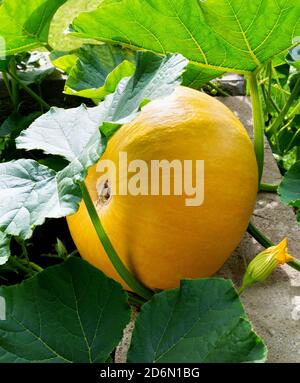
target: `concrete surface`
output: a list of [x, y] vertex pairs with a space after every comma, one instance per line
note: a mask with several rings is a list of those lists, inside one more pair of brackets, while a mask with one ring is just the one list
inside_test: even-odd
[[[300, 273], [285, 265], [276, 270], [268, 280], [262, 284], [257, 284], [246, 290], [242, 297], [242, 301], [255, 330], [264, 340], [269, 350], [268, 359], [269, 363], [287, 362], [291, 363], [300, 362]], [[276, 194], [266, 193], [259, 193], [256, 208], [253, 215], [253, 221], [273, 242], [277, 243], [287, 236], [289, 240], [289, 249], [291, 254], [300, 257], [300, 229], [296, 222], [292, 208], [281, 204]], [[236, 285], [240, 286], [245, 269], [245, 265], [263, 248], [255, 240], [246, 233], [241, 243], [224, 266], [217, 275], [223, 277], [232, 279]], [[251, 103], [247, 97], [228, 97], [219, 99], [234, 111], [243, 123], [252, 138], [252, 126]], [[278, 183], [280, 179], [280, 174], [267, 141], [265, 145], [266, 151], [265, 166], [263, 182]], [[124, 332], [124, 338], [116, 351], [115, 362], [126, 362], [126, 353], [130, 344], [131, 335], [134, 325], [133, 320]]]

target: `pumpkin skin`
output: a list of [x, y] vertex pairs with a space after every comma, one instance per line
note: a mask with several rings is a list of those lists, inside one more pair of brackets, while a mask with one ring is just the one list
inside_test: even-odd
[[[107, 204], [97, 209], [105, 230], [119, 256], [131, 272], [146, 286], [153, 289], [168, 289], [178, 287], [181, 279], [207, 277], [213, 275], [224, 263], [239, 243], [246, 229], [255, 204], [258, 182], [257, 165], [252, 144], [243, 125], [227, 107], [217, 100], [201, 92], [183, 87], [178, 87], [172, 94], [160, 100], [154, 101], [145, 106], [134, 121], [121, 127], [110, 140], [102, 158], [114, 161], [118, 171], [119, 152], [127, 152], [129, 162], [136, 159], [142, 159], [149, 164], [151, 160], [204, 160], [204, 202], [199, 206], [185, 206], [186, 195], [154, 196], [113, 195]], [[81, 256], [93, 265], [129, 289], [114, 269], [99, 240], [88, 215], [83, 201], [77, 213], [67, 218], [70, 232]], [[99, 199], [96, 185], [100, 176], [95, 166], [90, 168], [85, 183], [96, 206]]]

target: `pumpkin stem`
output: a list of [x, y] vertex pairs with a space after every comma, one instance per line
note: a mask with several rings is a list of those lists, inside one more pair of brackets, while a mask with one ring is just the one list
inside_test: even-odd
[[146, 287], [134, 277], [134, 275], [128, 270], [119, 257], [106, 233], [102, 224], [100, 218], [93, 202], [91, 198], [88, 190], [84, 182], [81, 182], [80, 185], [84, 202], [86, 206], [91, 220], [98, 236], [112, 264], [118, 273], [127, 285], [137, 294], [146, 300], [150, 300], [154, 294], [154, 292]]
[[264, 164], [264, 130], [265, 126], [262, 107], [260, 98], [259, 94], [257, 77], [256, 73], [251, 73], [248, 75], [248, 79], [252, 104], [253, 125], [254, 137], [254, 148], [256, 156], [258, 168], [259, 182], [259, 186], [261, 180]]

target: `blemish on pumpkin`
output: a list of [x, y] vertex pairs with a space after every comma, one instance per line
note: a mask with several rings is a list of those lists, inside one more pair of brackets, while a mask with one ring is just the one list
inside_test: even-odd
[[97, 190], [98, 198], [96, 202], [96, 204], [97, 208], [101, 208], [109, 204], [110, 201], [112, 197], [112, 193], [110, 184], [108, 179], [98, 184], [96, 188]]

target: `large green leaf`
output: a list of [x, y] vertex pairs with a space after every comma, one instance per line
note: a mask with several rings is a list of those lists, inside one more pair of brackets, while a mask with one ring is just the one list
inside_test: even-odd
[[0, 265], [2, 265], [6, 263], [10, 255], [10, 237], [0, 231]]
[[106, 44], [102, 45], [84, 45], [78, 52], [78, 59], [75, 65], [71, 70], [67, 79], [64, 92], [67, 94], [80, 96], [101, 101], [107, 95], [114, 92], [122, 78], [131, 76], [134, 72], [135, 68], [135, 61], [134, 56], [131, 51], [126, 50]]
[[197, 75], [194, 71], [194, 79], [198, 84], [218, 75], [223, 72], [236, 72], [244, 74], [252, 72], [264, 62], [286, 50], [291, 46], [293, 37], [300, 34], [300, 22], [299, 18], [300, 4], [299, 0], [204, 0], [104, 0], [96, 10], [88, 13], [83, 13], [74, 20], [70, 30], [79, 37], [92, 38], [108, 42], [114, 42], [133, 49], [146, 49], [162, 54], [170, 52], [179, 52], [189, 59], [192, 65], [202, 71]]
[[93, 138], [94, 142], [99, 127], [106, 122], [113, 126], [128, 122], [134, 118], [143, 100], [150, 100], [170, 94], [180, 82], [180, 77], [188, 62], [182, 55], [169, 55], [163, 58], [148, 52], [138, 52], [137, 57], [137, 68], [134, 75], [121, 81], [114, 93], [106, 97], [105, 101], [93, 108], [80, 107], [66, 110], [57, 108], [53, 108], [34, 122], [27, 130], [23, 132], [17, 140], [17, 147], [29, 150], [34, 149], [42, 149], [47, 153], [64, 156], [69, 161], [75, 160]]
[[0, 35], [4, 38], [6, 45], [5, 52], [0, 51], [0, 56], [5, 54], [10, 55], [30, 50], [38, 47], [42, 45], [47, 44], [50, 24], [53, 17], [58, 8], [66, 2], [66, 0], [4, 0], [2, 5], [0, 7]]
[[149, 363], [158, 362], [188, 362], [192, 363], [209, 362], [261, 362], [266, 360], [266, 348], [261, 340], [253, 331], [231, 281], [212, 278], [186, 281], [182, 281], [180, 288], [156, 294], [152, 300], [144, 305], [137, 319], [128, 356], [128, 362], [144, 362]]
[[75, 160], [89, 143], [92, 136], [96, 133], [101, 121], [103, 111], [99, 108], [87, 108], [84, 104], [76, 108], [66, 109], [53, 107], [45, 114], [34, 121], [27, 130], [23, 131], [16, 141], [17, 147], [29, 150], [36, 149], [41, 149], [46, 153], [48, 153], [62, 156], [69, 161]]
[[[33, 160], [27, 160], [23, 159], [0, 164], [0, 229], [8, 235], [19, 236], [25, 239], [30, 238], [35, 226], [43, 224], [46, 218], [60, 218], [76, 212], [82, 197], [79, 182], [85, 180], [87, 169], [97, 161], [105, 149], [106, 141], [101, 135], [98, 129], [98, 123], [93, 123], [94, 130], [85, 141], [84, 129], [81, 129], [83, 140], [80, 142], [79, 135], [74, 137], [78, 140], [68, 141], [69, 136], [59, 136], [59, 130], [48, 137], [50, 146], [47, 142], [47, 130], [45, 134], [45, 143], [44, 148], [51, 148], [51, 138], [58, 145], [48, 152], [55, 154], [63, 154], [61, 149], [70, 146], [70, 150], [65, 156], [70, 155], [71, 162], [62, 170], [57, 172]], [[71, 122], [62, 119], [60, 127]], [[71, 148], [75, 152], [73, 160], [71, 156]], [[36, 148], [40, 148], [39, 143], [36, 139]], [[37, 138], [33, 129], [33, 140]], [[29, 139], [28, 144], [32, 144]]]
[[278, 190], [282, 202], [296, 207], [300, 207], [300, 161], [297, 161], [288, 171], [283, 178]]
[[7, 234], [29, 238], [35, 226], [43, 223], [46, 218], [56, 218], [65, 216], [76, 212], [82, 197], [79, 182], [83, 181], [89, 167], [98, 161], [106, 146], [106, 138], [100, 132], [100, 127], [110, 134], [122, 124], [135, 118], [142, 102], [165, 96], [172, 92], [180, 82], [180, 77], [188, 62], [182, 55], [170, 55], [166, 57], [160, 57], [148, 52], [137, 54], [137, 68], [134, 75], [121, 81], [114, 94], [107, 96], [104, 102], [93, 108], [82, 107], [67, 110], [54, 108], [36, 120], [17, 140], [17, 146], [27, 150], [40, 149], [50, 154], [62, 156], [71, 162], [63, 169], [57, 172], [32, 160], [21, 160], [0, 164], [0, 230]]
[[46, 218], [57, 218], [72, 213], [78, 207], [80, 200], [80, 196], [74, 194], [66, 185], [69, 186], [68, 178], [62, 179], [57, 179], [57, 175], [54, 171], [35, 161], [26, 159], [0, 164], [0, 190], [1, 194], [0, 207], [0, 229], [7, 234], [29, 238], [35, 226], [43, 224]]
[[28, 363], [39, 362], [58, 362], [62, 363], [73, 362], [99, 363], [105, 362], [122, 337], [123, 330], [130, 318], [130, 309], [127, 303], [127, 297], [121, 286], [81, 259], [71, 257], [64, 263], [58, 266], [51, 267], [19, 285], [0, 288], [0, 294], [6, 301], [6, 320], [0, 322], [0, 362], [24, 362]]

